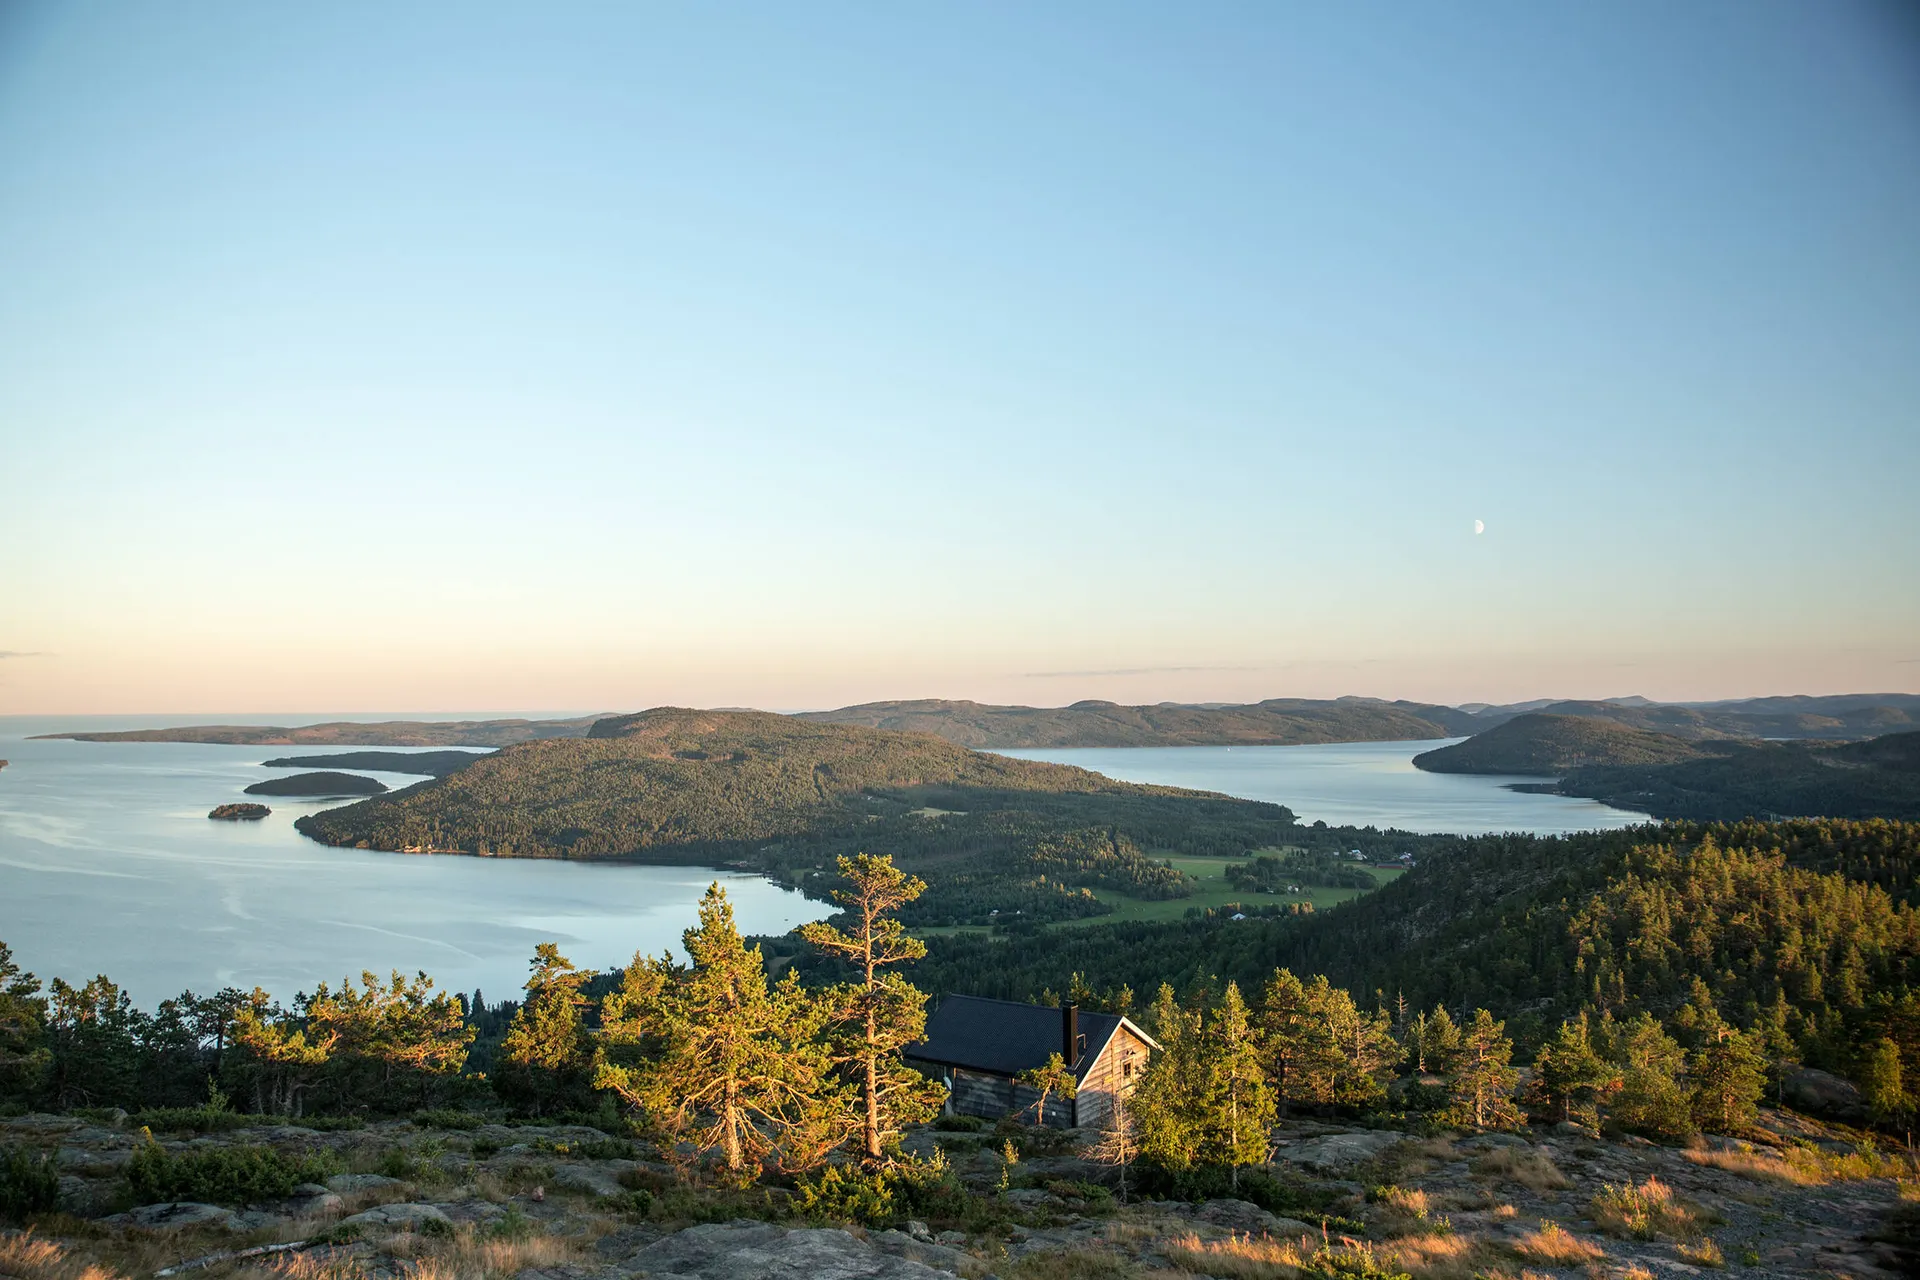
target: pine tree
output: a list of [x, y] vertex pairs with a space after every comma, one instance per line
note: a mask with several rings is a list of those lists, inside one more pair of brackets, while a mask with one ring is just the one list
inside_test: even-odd
[[1694, 1132], [1688, 1095], [1681, 1081], [1686, 1062], [1685, 1052], [1650, 1015], [1642, 1012], [1623, 1025], [1615, 1022], [1610, 1015], [1603, 1015], [1596, 1035], [1601, 1055], [1620, 1072], [1620, 1085], [1608, 1109], [1612, 1121], [1628, 1131], [1671, 1140], [1687, 1137]]
[[35, 975], [18, 968], [6, 943], [0, 941], [0, 1097], [25, 1098], [38, 1090], [52, 1056], [44, 1041], [47, 1004]]
[[1862, 1065], [1860, 1081], [1870, 1117], [1876, 1124], [1897, 1125], [1909, 1115], [1913, 1108], [1912, 1100], [1906, 1088], [1899, 1047], [1890, 1037], [1882, 1037], [1869, 1049]]
[[637, 1107], [670, 1149], [686, 1143], [696, 1158], [718, 1153], [728, 1181], [741, 1186], [754, 1180], [769, 1162], [786, 1171], [815, 1167], [845, 1132], [834, 1123], [847, 1104], [833, 1080], [822, 1040], [826, 1008], [801, 988], [792, 972], [770, 992], [759, 948], [745, 948], [724, 892], [714, 883], [701, 901], [698, 926], [684, 933], [684, 946], [693, 963], [686, 970], [660, 974], [638, 1004], [620, 1010], [633, 1036], [650, 1038], [658, 1052], [629, 1065], [601, 1059], [595, 1081]]
[[869, 1162], [880, 1162], [904, 1125], [921, 1122], [934, 1114], [939, 1104], [939, 1086], [903, 1063], [900, 1051], [924, 1038], [926, 996], [900, 975], [880, 972], [885, 967], [914, 961], [926, 955], [925, 945], [910, 936], [892, 913], [919, 897], [926, 885], [896, 869], [890, 856], [861, 855], [839, 858], [839, 871], [849, 886], [832, 894], [850, 921], [851, 933], [825, 923], [804, 924], [798, 932], [807, 942], [853, 966], [859, 976], [855, 982], [834, 987], [826, 996], [834, 1029], [833, 1052], [836, 1062], [851, 1074], [861, 1102], [857, 1122], [862, 1153]]
[[1028, 1108], [1036, 1125], [1045, 1125], [1045, 1106], [1050, 1097], [1057, 1096], [1069, 1102], [1077, 1096], [1077, 1077], [1068, 1067], [1061, 1054], [1056, 1052], [1040, 1067], [1019, 1072], [1015, 1077], [1015, 1084], [1035, 1091], [1036, 1099]]
[[492, 1083], [499, 1096], [536, 1114], [548, 1109], [584, 1102], [592, 1061], [590, 1039], [580, 1011], [589, 1003], [580, 992], [592, 975], [576, 968], [551, 942], [537, 943], [524, 1000], [513, 1019], [502, 1042], [492, 1074]]
[[1690, 1059], [1690, 1072], [1694, 1080], [1693, 1119], [1709, 1132], [1736, 1134], [1754, 1118], [1759, 1100], [1765, 1094], [1765, 1060], [1754, 1050], [1748, 1038], [1732, 1027], [1720, 1023]]
[[1479, 1130], [1517, 1128], [1522, 1118], [1511, 1097], [1519, 1075], [1511, 1066], [1512, 1042], [1504, 1035], [1504, 1024], [1493, 1019], [1486, 1009], [1477, 1009], [1473, 1020], [1464, 1035], [1449, 1083], [1452, 1102], [1446, 1114], [1449, 1122]]
[[1165, 1169], [1180, 1170], [1191, 1167], [1204, 1151], [1207, 1083], [1199, 1013], [1182, 1006], [1170, 985], [1162, 984], [1149, 1017], [1162, 1051], [1153, 1057], [1133, 1096], [1133, 1109], [1139, 1125], [1139, 1143], [1142, 1156]]
[[1461, 1031], [1444, 1006], [1436, 1006], [1435, 1010], [1426, 1020], [1423, 1032], [1422, 1051], [1424, 1070], [1435, 1075], [1446, 1076], [1454, 1071], [1462, 1043]]
[[1597, 1129], [1601, 1122], [1601, 1109], [1621, 1086], [1620, 1071], [1602, 1059], [1592, 1046], [1589, 1017], [1584, 1011], [1571, 1020], [1564, 1022], [1554, 1040], [1540, 1049], [1534, 1063], [1534, 1084], [1539, 1098], [1560, 1121], [1576, 1121]]
[[1239, 1167], [1266, 1161], [1271, 1153], [1271, 1132], [1275, 1117], [1275, 1103], [1263, 1070], [1258, 1041], [1249, 1013], [1236, 983], [1229, 982], [1218, 1004], [1202, 1025], [1206, 1077], [1204, 1105], [1211, 1120], [1201, 1147], [1201, 1157], [1206, 1164], [1229, 1166], [1233, 1186], [1237, 1189]]
[[1320, 1061], [1325, 1030], [1302, 982], [1288, 969], [1277, 969], [1263, 990], [1256, 1022], [1266, 1072], [1282, 1114], [1294, 1101], [1313, 1101], [1311, 1074]]

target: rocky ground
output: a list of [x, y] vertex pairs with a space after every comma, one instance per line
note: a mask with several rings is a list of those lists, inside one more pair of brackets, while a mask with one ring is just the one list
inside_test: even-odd
[[31, 1115], [0, 1121], [0, 1146], [52, 1152], [58, 1164], [60, 1211], [0, 1237], [0, 1275], [30, 1280], [104, 1280], [161, 1275], [285, 1277], [289, 1280], [487, 1277], [558, 1280], [667, 1276], [738, 1280], [1096, 1280], [1137, 1276], [1278, 1278], [1301, 1276], [1673, 1277], [1721, 1268], [1783, 1278], [1913, 1274], [1888, 1224], [1903, 1219], [1904, 1162], [1858, 1151], [1852, 1134], [1769, 1112], [1749, 1142], [1679, 1148], [1600, 1139], [1570, 1126], [1518, 1135], [1412, 1137], [1400, 1132], [1298, 1123], [1278, 1131], [1275, 1161], [1242, 1183], [1246, 1195], [1193, 1202], [1117, 1196], [1114, 1170], [1085, 1162], [1071, 1145], [1006, 1164], [1001, 1134], [916, 1131], [907, 1146], [924, 1157], [940, 1150], [971, 1193], [953, 1218], [864, 1226], [803, 1221], [785, 1189], [720, 1194], [686, 1188], [646, 1149], [583, 1127], [493, 1124], [451, 1129], [400, 1121], [330, 1132], [283, 1124], [156, 1139], [173, 1154], [261, 1145], [342, 1170], [268, 1204], [133, 1203], [126, 1170], [145, 1134], [127, 1121]]

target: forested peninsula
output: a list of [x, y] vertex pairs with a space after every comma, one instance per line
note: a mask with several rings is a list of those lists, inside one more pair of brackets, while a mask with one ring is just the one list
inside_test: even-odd
[[1902, 732], [1849, 744], [1815, 741], [1770, 742], [1724, 738], [1693, 739], [1637, 729], [1600, 717], [1529, 713], [1454, 745], [1414, 756], [1413, 764], [1427, 771], [1504, 775], [1531, 775], [1555, 779], [1523, 788], [1589, 798], [1656, 817], [1728, 822], [1749, 817], [1920, 818], [1920, 732]]
[[265, 780], [245, 787], [246, 794], [299, 797], [337, 797], [378, 795], [388, 790], [385, 784], [375, 779], [359, 775], [328, 771], [321, 771]]
[[560, 720], [537, 720], [329, 722], [296, 727], [239, 725], [206, 725], [118, 731], [74, 732], [37, 735], [40, 739], [63, 739], [88, 742], [158, 742], [233, 745], [322, 745], [499, 747], [522, 742], [552, 738], [583, 737], [601, 714]]
[[485, 753], [463, 750], [400, 752], [364, 751], [318, 755], [283, 757], [262, 761], [263, 767], [286, 768], [351, 769], [442, 777], [479, 759]]

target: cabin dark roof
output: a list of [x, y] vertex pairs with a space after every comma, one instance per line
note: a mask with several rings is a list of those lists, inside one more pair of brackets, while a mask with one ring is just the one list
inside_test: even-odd
[[[1063, 1048], [1063, 1016], [1061, 1008], [961, 995], [948, 995], [928, 1019], [925, 1040], [905, 1051], [906, 1058], [1011, 1077], [1019, 1072], [1044, 1066], [1049, 1056]], [[1085, 1043], [1085, 1051], [1073, 1066], [1077, 1077], [1084, 1075], [1125, 1020], [1117, 1015], [1082, 1010], [1078, 1012], [1078, 1030]], [[1152, 1044], [1130, 1021], [1128, 1028]]]

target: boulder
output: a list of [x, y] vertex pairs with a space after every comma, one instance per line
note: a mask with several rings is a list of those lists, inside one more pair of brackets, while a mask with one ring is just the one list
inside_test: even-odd
[[869, 1242], [875, 1247], [897, 1257], [904, 1258], [947, 1272], [960, 1275], [985, 1271], [984, 1265], [960, 1249], [935, 1243], [898, 1230], [890, 1230], [869, 1235]]
[[788, 1230], [768, 1223], [738, 1220], [687, 1228], [642, 1249], [624, 1261], [623, 1267], [639, 1277], [695, 1277], [699, 1280], [950, 1280], [949, 1274], [907, 1257], [895, 1256], [836, 1228]]
[[372, 1174], [339, 1174], [327, 1179], [325, 1190], [343, 1195], [372, 1190], [401, 1187], [406, 1185], [398, 1179]]
[[169, 1202], [142, 1206], [105, 1220], [109, 1223], [151, 1230], [176, 1230], [190, 1228], [233, 1230], [239, 1229], [238, 1215], [232, 1210], [219, 1206], [195, 1202]]
[[1250, 1202], [1237, 1199], [1216, 1199], [1207, 1201], [1193, 1213], [1197, 1219], [1237, 1233], [1269, 1235], [1278, 1238], [1293, 1238], [1312, 1229], [1307, 1224], [1291, 1218], [1282, 1218]]
[[1802, 1067], [1785, 1077], [1782, 1092], [1783, 1100], [1790, 1106], [1821, 1117], [1852, 1123], [1864, 1121], [1867, 1117], [1867, 1109], [1861, 1091], [1851, 1082], [1825, 1071]]
[[1404, 1140], [1404, 1135], [1395, 1132], [1370, 1130], [1335, 1134], [1301, 1141], [1281, 1151], [1280, 1158], [1325, 1173], [1342, 1173], [1377, 1158], [1386, 1150]]
[[603, 1198], [624, 1195], [628, 1189], [618, 1180], [619, 1165], [632, 1166], [633, 1162], [622, 1161], [606, 1166], [579, 1164], [562, 1165], [556, 1168], [551, 1184], [558, 1188], [578, 1191]]
[[343, 1219], [339, 1225], [343, 1227], [356, 1226], [363, 1228], [396, 1231], [416, 1231], [429, 1222], [451, 1225], [452, 1221], [444, 1211], [435, 1205], [418, 1203], [395, 1203], [376, 1207]]

